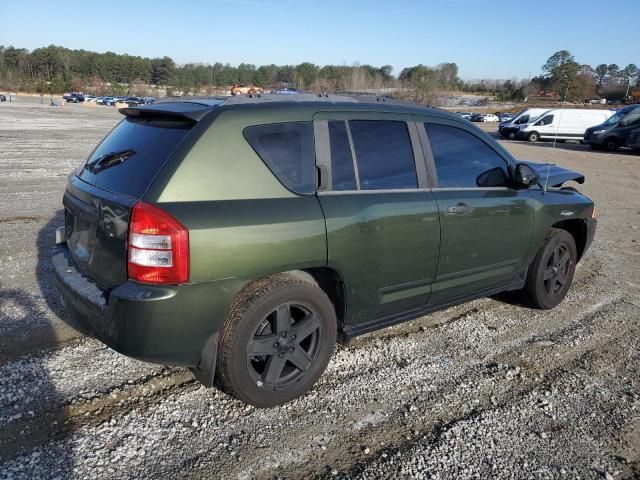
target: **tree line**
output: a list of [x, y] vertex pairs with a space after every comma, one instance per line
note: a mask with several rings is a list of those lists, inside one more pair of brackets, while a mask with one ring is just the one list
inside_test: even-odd
[[266, 87], [288, 84], [303, 89], [322, 91], [360, 91], [369, 89], [402, 88], [410, 90], [414, 100], [429, 103], [442, 91], [478, 92], [492, 94], [503, 100], [518, 100], [542, 91], [550, 91], [560, 99], [579, 100], [612, 92], [623, 94], [626, 87], [632, 88], [638, 78], [638, 69], [634, 63], [622, 68], [614, 64], [589, 65], [578, 63], [569, 51], [564, 50], [554, 53], [542, 67], [542, 73], [530, 80], [483, 80], [475, 82], [463, 82], [458, 75], [458, 66], [454, 63], [442, 63], [433, 67], [420, 64], [402, 69], [395, 77], [391, 65], [375, 66], [363, 64], [318, 66], [307, 61], [297, 65], [256, 65], [245, 63], [235, 66], [218, 62], [212, 64], [200, 63], [177, 65], [171, 57], [148, 58], [110, 52], [100, 53], [52, 45], [31, 51], [11, 46], [0, 46], [0, 89], [45, 93], [59, 93], [72, 90], [90, 91], [101, 94], [116, 93], [131, 93], [130, 85], [170, 87], [166, 90], [194, 95], [213, 87], [227, 87], [233, 84], [253, 84]]

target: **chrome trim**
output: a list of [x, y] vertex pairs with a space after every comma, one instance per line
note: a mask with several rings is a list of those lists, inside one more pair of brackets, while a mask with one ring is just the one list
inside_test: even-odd
[[317, 194], [318, 196], [331, 195], [338, 195], [343, 194], [347, 195], [358, 194], [368, 194], [391, 193], [417, 193], [422, 192], [424, 193], [431, 192], [431, 190], [427, 188], [413, 188], [409, 189], [390, 189], [368, 190], [334, 190], [318, 191]]
[[515, 191], [515, 189], [508, 187], [437, 187], [430, 190], [434, 192], [441, 191]]

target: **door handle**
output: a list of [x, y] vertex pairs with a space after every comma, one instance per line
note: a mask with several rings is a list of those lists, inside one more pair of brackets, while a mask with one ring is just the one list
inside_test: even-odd
[[470, 213], [473, 209], [472, 207], [464, 203], [461, 202], [454, 205], [447, 207], [447, 214], [452, 215], [457, 215]]

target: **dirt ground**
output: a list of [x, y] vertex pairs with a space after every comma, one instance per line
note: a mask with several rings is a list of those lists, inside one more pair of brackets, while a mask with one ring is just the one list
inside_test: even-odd
[[[149, 364], [123, 357], [68, 327], [53, 282], [49, 258], [54, 229], [62, 223], [61, 202], [66, 177], [120, 118], [113, 108], [69, 105], [59, 109], [21, 98], [0, 105], [0, 478], [402, 478], [599, 479], [640, 478], [640, 157], [627, 152], [603, 153], [578, 144], [500, 141], [520, 160], [549, 161], [583, 172], [588, 180], [579, 189], [595, 200], [600, 217], [594, 245], [579, 265], [573, 287], [564, 302], [551, 312], [527, 309], [504, 298], [483, 299], [358, 338], [347, 346], [338, 346], [327, 371], [309, 394], [285, 406], [261, 411], [198, 384], [187, 370]], [[481, 126], [496, 136], [495, 123]]]

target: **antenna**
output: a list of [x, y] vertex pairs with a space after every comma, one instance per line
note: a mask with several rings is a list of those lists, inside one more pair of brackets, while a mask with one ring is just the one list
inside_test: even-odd
[[562, 119], [568, 95], [569, 85], [568, 76], [563, 77], [567, 80], [567, 85], [566, 87], [564, 99], [562, 103], [561, 112], [558, 121], [553, 142], [552, 149], [549, 162], [547, 164], [547, 169], [544, 187], [543, 188], [543, 193], [546, 194], [550, 172], [550, 168], [556, 164], [553, 163], [553, 159], [557, 141], [561, 119]]

